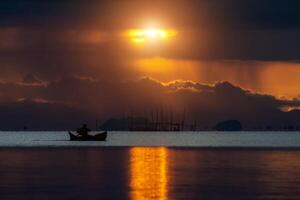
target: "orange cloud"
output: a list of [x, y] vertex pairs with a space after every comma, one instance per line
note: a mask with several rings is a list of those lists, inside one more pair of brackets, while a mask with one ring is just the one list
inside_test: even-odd
[[224, 60], [216, 61], [179, 60], [155, 57], [153, 58], [147, 58], [137, 59], [134, 63], [135, 69], [140, 76], [150, 76], [161, 81], [184, 80], [190, 80], [198, 82], [203, 82], [211, 84], [220, 81], [228, 81], [241, 86], [258, 92], [269, 93], [279, 97], [284, 96], [290, 98], [300, 96], [300, 81], [297, 75], [300, 73], [300, 63], [296, 62], [291, 62], [251, 61], [241, 61], [237, 60], [229, 61]]

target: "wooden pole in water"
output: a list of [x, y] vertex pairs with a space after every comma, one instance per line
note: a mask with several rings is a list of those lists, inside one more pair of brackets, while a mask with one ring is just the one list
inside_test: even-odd
[[152, 108], [151, 113], [151, 123], [153, 127], [154, 124], [154, 112]]
[[156, 119], [155, 126], [155, 130], [156, 132], [158, 128], [159, 114], [159, 110], [160, 109], [156, 108]]
[[173, 124], [173, 111], [171, 107], [171, 114], [170, 112], [171, 117], [170, 115], [171, 120], [170, 118], [171, 122], [172, 129], [174, 129]]
[[181, 131], [185, 130], [184, 129], [185, 119], [185, 108], [183, 112], [182, 118]]

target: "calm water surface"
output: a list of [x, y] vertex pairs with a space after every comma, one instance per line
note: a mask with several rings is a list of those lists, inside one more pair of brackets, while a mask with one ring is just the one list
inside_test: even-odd
[[14, 148], [19, 147], [44, 147], [105, 147], [122, 147], [143, 146], [154, 147], [152, 146], [161, 147], [161, 146], [168, 147], [204, 147], [209, 148], [213, 147], [222, 148], [232, 147], [255, 148], [300, 148], [300, 132], [228, 132], [224, 133], [220, 132], [109, 132], [108, 137], [106, 142], [83, 142], [69, 141], [69, 136], [67, 132], [0, 132], [0, 147], [5, 148], [10, 147]]
[[24, 149], [7, 149], [0, 150], [0, 199], [8, 200], [23, 199], [29, 200], [54, 199], [122, 199], [141, 200], [204, 199], [300, 199], [300, 151], [292, 150], [228, 150], [223, 149], [215, 150], [206, 150], [194, 148], [187, 149], [183, 148], [167, 148], [161, 147], [151, 148], [133, 147], [131, 148], [84, 148], [78, 149], [74, 148]]

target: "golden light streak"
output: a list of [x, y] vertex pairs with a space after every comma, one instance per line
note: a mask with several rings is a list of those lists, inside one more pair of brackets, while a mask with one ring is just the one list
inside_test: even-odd
[[126, 37], [128, 37], [130, 41], [136, 44], [143, 44], [151, 42], [158, 42], [166, 41], [176, 36], [177, 34], [178, 33], [174, 30], [168, 29], [161, 29], [151, 28], [149, 29], [131, 29], [126, 32]]
[[198, 63], [193, 61], [187, 60], [178, 60], [168, 59], [159, 57], [155, 57], [153, 58], [147, 58], [139, 59], [135, 60], [134, 65], [136, 70], [143, 76], [148, 76], [157, 79], [161, 81], [168, 81], [181, 79], [186, 80], [184, 79], [191, 80], [196, 80], [199, 78], [199, 74], [196, 73], [195, 70], [198, 66]]
[[172, 71], [173, 67], [173, 65], [169, 60], [161, 58], [153, 58], [151, 59], [140, 59], [136, 61], [136, 65], [139, 69], [141, 71], [147, 73], [169, 73]]
[[166, 148], [137, 148], [139, 147], [130, 149], [130, 176], [131, 198], [133, 200], [168, 200], [168, 168], [167, 164], [168, 154]]

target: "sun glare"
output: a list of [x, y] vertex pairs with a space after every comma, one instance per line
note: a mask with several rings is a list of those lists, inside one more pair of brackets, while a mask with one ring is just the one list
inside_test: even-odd
[[131, 42], [138, 44], [143, 44], [151, 42], [160, 42], [165, 41], [173, 37], [177, 34], [175, 30], [161, 29], [150, 28], [148, 29], [132, 29], [127, 32], [126, 35], [129, 38]]

